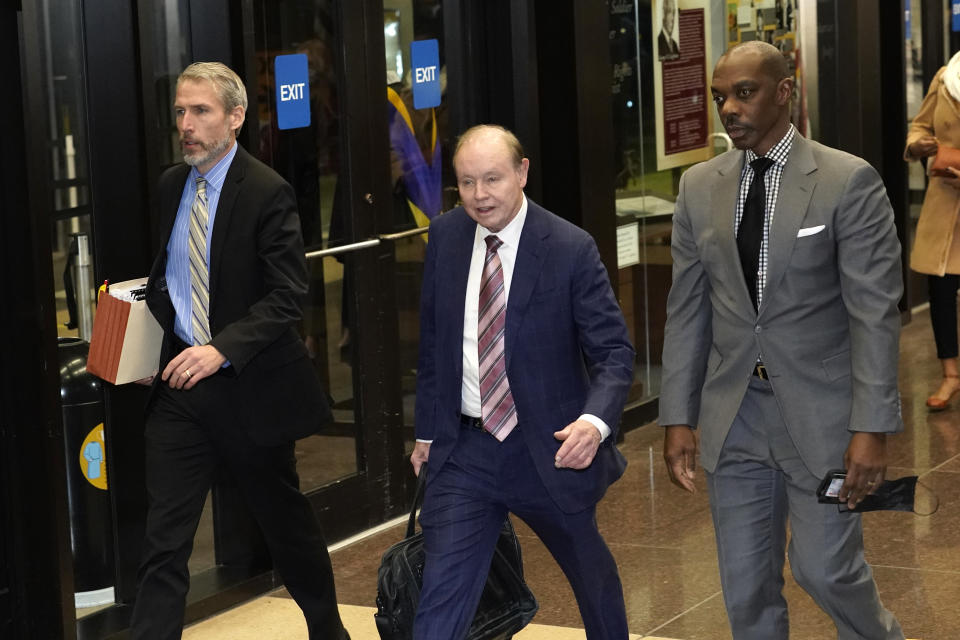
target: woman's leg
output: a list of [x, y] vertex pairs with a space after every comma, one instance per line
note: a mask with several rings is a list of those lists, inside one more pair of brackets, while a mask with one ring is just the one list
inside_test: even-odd
[[931, 320], [938, 356], [941, 362], [943, 377], [938, 390], [928, 399], [927, 404], [930, 408], [939, 409], [945, 408], [952, 395], [960, 390], [960, 370], [958, 366], [957, 292], [960, 281], [960, 276], [951, 274], [943, 276], [928, 276]]

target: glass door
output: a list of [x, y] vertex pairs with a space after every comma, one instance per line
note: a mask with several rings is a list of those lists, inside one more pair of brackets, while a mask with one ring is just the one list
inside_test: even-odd
[[[361, 434], [357, 420], [354, 387], [354, 348], [358, 339], [351, 310], [355, 284], [351, 264], [354, 252], [365, 249], [353, 247], [347, 218], [352, 214], [345, 199], [340, 132], [344, 124], [340, 102], [340, 35], [336, 3], [330, 0], [275, 3], [267, 0], [253, 1], [253, 50], [255, 81], [248, 88], [252, 98], [248, 122], [252, 153], [279, 173], [295, 188], [302, 230], [309, 257], [310, 287], [300, 331], [332, 406], [335, 420], [318, 434], [297, 442], [297, 454], [302, 490], [309, 493], [363, 472]], [[276, 61], [280, 56], [301, 56], [307, 64], [309, 116], [305, 125], [286, 129], [278, 111]], [[327, 254], [316, 251], [341, 246], [343, 253]]]
[[[404, 453], [404, 406], [412, 403], [416, 308], [423, 237], [404, 236], [422, 224], [393, 195], [384, 41], [387, 25], [383, 0], [139, 0], [135, 3], [82, 3], [83, 11], [55, 11], [53, 2], [24, 3], [25, 68], [37, 70], [30, 90], [28, 126], [44, 171], [31, 171], [31, 197], [44, 205], [54, 250], [52, 260], [59, 277], [68, 261], [70, 234], [93, 230], [96, 281], [143, 276], [157, 250], [157, 211], [149, 205], [161, 171], [180, 160], [172, 105], [178, 73], [192, 61], [219, 60], [234, 68], [244, 78], [251, 102], [239, 143], [284, 176], [296, 190], [312, 283], [300, 330], [334, 409], [335, 421], [297, 446], [302, 486], [321, 518], [328, 542], [335, 542], [402, 513], [412, 473]], [[95, 612], [77, 612], [79, 637], [107, 637], [126, 626], [135, 594], [145, 509], [142, 427], [145, 389], [130, 385], [109, 390], [104, 401], [110, 458], [110, 496], [114, 521], [115, 603]], [[196, 538], [186, 619], [193, 620], [275, 586], [267, 554], [234, 487], [218, 481]], [[309, 120], [305, 125], [283, 128], [277, 114], [276, 58], [285, 54], [305, 58]], [[404, 25], [423, 6], [437, 26], [440, 2], [409, 1], [392, 13]], [[72, 325], [67, 298], [50, 290], [50, 320]], [[47, 42], [76, 44], [46, 59]], [[111, 140], [111, 144], [87, 144], [93, 139]]]
[[[429, 222], [437, 215], [457, 205], [457, 190], [451, 160], [454, 138], [451, 134], [449, 104], [446, 91], [447, 67], [442, 0], [383, 0], [383, 35], [386, 70], [385, 98], [390, 147], [391, 233], [383, 237], [392, 247], [396, 270], [392, 279], [397, 305], [399, 375], [401, 391], [405, 465], [414, 444], [414, 414], [416, 370], [419, 347], [419, 313], [420, 293]], [[421, 102], [413, 95], [416, 76], [411, 52], [413, 47], [430, 46], [435, 43], [437, 53], [437, 76], [440, 82], [439, 100]]]
[[[388, 133], [384, 31], [392, 26], [383, 20], [387, 12], [403, 21], [412, 19], [404, 9], [385, 12], [383, 1], [296, 0], [279, 3], [266, 0], [252, 0], [245, 15], [247, 78], [250, 101], [247, 123], [248, 149], [285, 178], [296, 191], [310, 274], [310, 289], [300, 330], [333, 408], [334, 422], [296, 445], [302, 490], [309, 495], [332, 541], [381, 522], [402, 510], [405, 478], [409, 471], [403, 457], [401, 369], [411, 368], [400, 340], [396, 290], [388, 284], [407, 265], [395, 253], [390, 235], [419, 225], [408, 208], [398, 206], [390, 180], [390, 146]], [[306, 117], [291, 125], [285, 114], [287, 92], [280, 59], [306, 65]], [[403, 58], [394, 52], [394, 64]]]
[[[301, 490], [309, 496], [331, 544], [402, 513], [409, 465], [403, 460], [402, 407], [396, 292], [390, 284], [396, 268], [392, 241], [380, 238], [412, 225], [396, 220], [390, 184], [390, 153], [386, 111], [382, 0], [249, 0], [200, 5], [189, 0], [159, 0], [143, 5], [151, 13], [149, 57], [153, 78], [144, 83], [145, 101], [156, 105], [155, 131], [150, 132], [156, 148], [151, 173], [180, 161], [176, 130], [171, 108], [178, 73], [190, 62], [204, 60], [226, 61], [246, 82], [249, 105], [239, 141], [247, 151], [279, 173], [295, 189], [311, 284], [299, 329], [333, 411], [334, 421], [296, 444]], [[223, 515], [227, 492], [216, 486], [201, 524], [190, 566], [194, 576], [223, 565], [223, 551], [256, 543], [236, 533], [235, 519]], [[297, 121], [287, 120], [285, 108], [295, 94], [304, 110]], [[282, 64], [292, 61], [302, 66], [295, 83], [284, 78]]]

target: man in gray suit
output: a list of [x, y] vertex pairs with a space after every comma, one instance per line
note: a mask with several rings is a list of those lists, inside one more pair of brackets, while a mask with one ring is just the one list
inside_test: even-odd
[[[840, 639], [903, 639], [899, 624], [882, 605], [863, 552], [860, 514], [845, 511], [856, 506], [884, 478], [886, 434], [903, 430], [896, 384], [899, 328], [898, 302], [902, 292], [899, 246], [891, 207], [879, 175], [863, 160], [802, 138], [790, 123], [789, 108], [794, 84], [782, 55], [769, 44], [753, 41], [736, 46], [719, 59], [712, 78], [712, 93], [722, 121], [737, 149], [689, 169], [681, 180], [673, 226], [673, 284], [668, 300], [660, 422], [665, 428], [664, 455], [672, 482], [694, 492], [697, 430], [717, 539], [720, 572], [728, 616], [735, 639], [787, 639], [790, 628], [782, 591], [787, 519], [791, 524], [790, 561], [794, 578], [835, 621]], [[839, 495], [846, 505], [818, 504], [816, 490], [829, 469], [848, 470]]]

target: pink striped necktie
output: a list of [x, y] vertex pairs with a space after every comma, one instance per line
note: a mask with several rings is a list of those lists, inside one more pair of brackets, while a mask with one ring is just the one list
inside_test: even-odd
[[503, 243], [494, 234], [485, 238], [487, 248], [480, 286], [478, 321], [478, 347], [482, 420], [482, 427], [501, 442], [517, 425], [516, 408], [506, 375], [504, 339], [505, 327], [506, 299], [502, 266], [497, 250]]

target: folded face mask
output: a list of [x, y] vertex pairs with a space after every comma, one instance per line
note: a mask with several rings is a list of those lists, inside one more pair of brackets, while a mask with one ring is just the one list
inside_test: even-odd
[[938, 509], [938, 499], [931, 493], [933, 506], [930, 510], [928, 505], [923, 505], [923, 510], [918, 512], [915, 507], [916, 489], [918, 481], [918, 476], [907, 476], [899, 479], [883, 481], [872, 494], [868, 495], [853, 509], [848, 509], [845, 504], [839, 504], [840, 511], [864, 512], [882, 510], [889, 510], [911, 512], [926, 516], [930, 515]]

